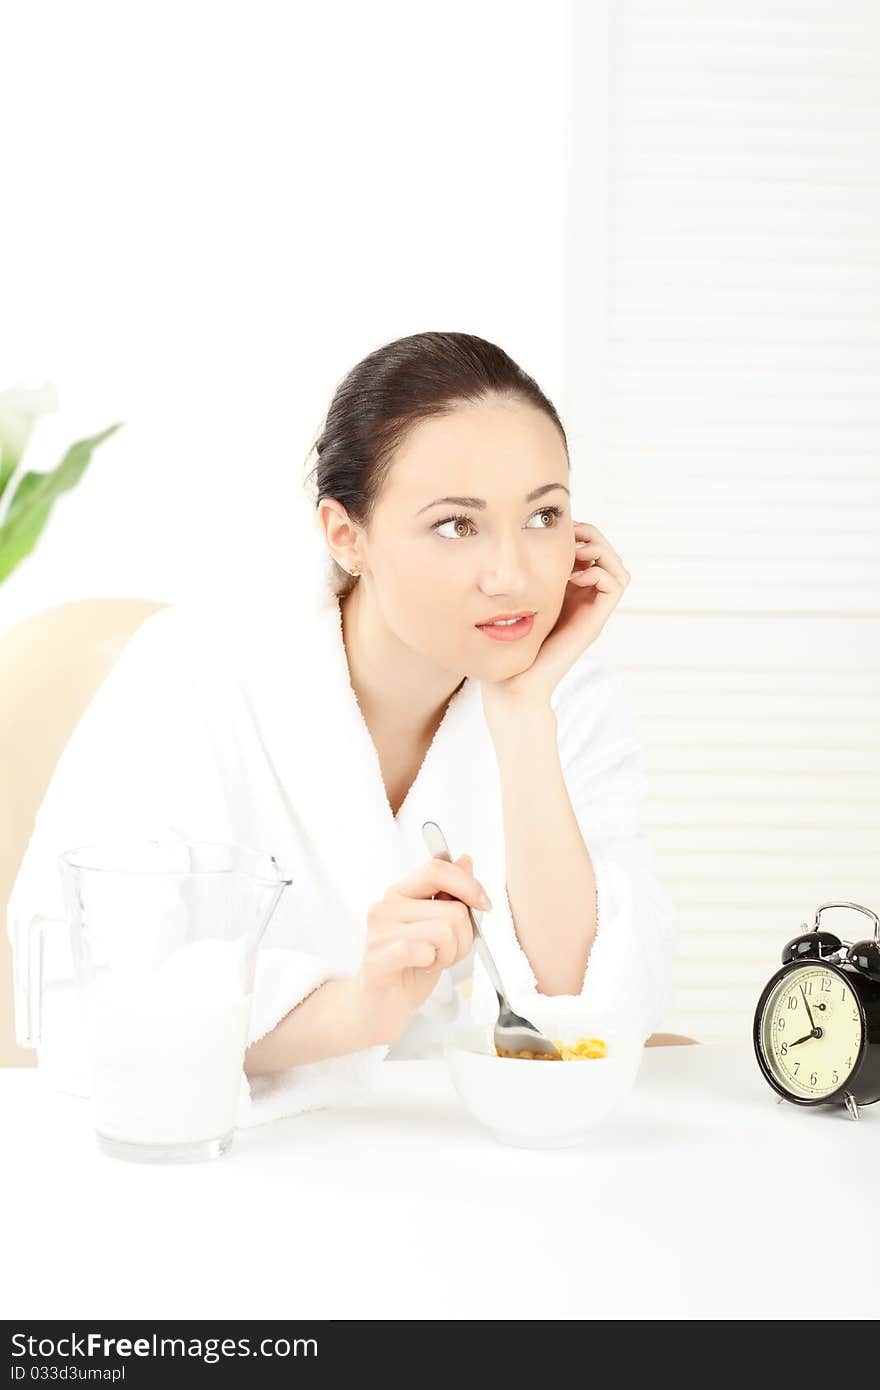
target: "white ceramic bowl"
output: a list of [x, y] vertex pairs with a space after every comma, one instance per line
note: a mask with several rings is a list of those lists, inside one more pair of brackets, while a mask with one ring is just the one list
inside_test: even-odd
[[444, 1054], [455, 1088], [468, 1111], [502, 1143], [525, 1148], [557, 1148], [578, 1144], [606, 1119], [633, 1087], [643, 1056], [643, 1040], [623, 1029], [594, 1022], [574, 1023], [568, 1018], [554, 1030], [552, 1020], [531, 1019], [551, 1038], [573, 1045], [580, 1037], [603, 1037], [609, 1053], [605, 1058], [558, 1061], [538, 1061], [498, 1057], [492, 1041], [493, 1024], [459, 1023], [445, 1043]]

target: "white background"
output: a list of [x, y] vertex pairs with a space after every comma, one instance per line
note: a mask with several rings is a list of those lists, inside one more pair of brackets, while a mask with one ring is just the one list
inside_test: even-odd
[[214, 588], [270, 554], [272, 569], [296, 565], [297, 537], [313, 523], [302, 485], [308, 453], [337, 383], [363, 355], [397, 336], [432, 329], [474, 332], [499, 342], [557, 398], [561, 376], [563, 90], [560, 81], [565, 5], [448, 2], [439, 9], [402, 3], [157, 3], [144, 7], [9, 0], [0, 19], [3, 198], [0, 267], [0, 383], [44, 375], [57, 383], [62, 408], [38, 427], [29, 457], [34, 468], [52, 467], [70, 441], [124, 419], [126, 427], [98, 450], [83, 484], [59, 505], [37, 555], [0, 588], [0, 630], [41, 605], [94, 594], [133, 594], [171, 601]]

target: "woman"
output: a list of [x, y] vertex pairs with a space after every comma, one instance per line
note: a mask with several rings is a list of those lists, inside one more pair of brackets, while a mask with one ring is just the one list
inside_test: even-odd
[[[466, 903], [478, 910], [514, 1007], [534, 1019], [551, 995], [555, 1016], [624, 1017], [646, 1038], [667, 1008], [673, 912], [637, 817], [645, 780], [640, 749], [618, 677], [605, 670], [591, 650], [631, 578], [618, 554], [597, 527], [571, 518], [567, 443], [555, 409], [536, 384], [498, 347], [472, 334], [424, 332], [390, 343], [361, 360], [337, 388], [317, 444], [315, 505], [324, 556], [314, 592], [299, 607], [245, 599], [236, 615], [176, 606], [152, 615], [135, 634], [93, 700], [58, 763], [10, 903], [10, 918], [41, 909], [52, 859], [64, 848], [113, 830], [233, 841], [272, 850], [293, 880], [275, 913], [259, 956], [240, 1116], [243, 1125], [331, 1103], [387, 1057], [436, 1056], [447, 1028], [464, 1010], [461, 985], [473, 970], [472, 1015], [494, 1019], [498, 1002], [472, 946]], [[420, 832], [427, 819], [438, 821], [457, 859], [448, 864], [428, 856]]]

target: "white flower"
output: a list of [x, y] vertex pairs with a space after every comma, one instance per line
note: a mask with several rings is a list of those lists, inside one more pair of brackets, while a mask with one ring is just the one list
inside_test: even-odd
[[42, 415], [58, 409], [58, 395], [54, 386], [47, 382], [35, 387], [19, 385], [0, 392], [0, 527], [6, 518], [21, 477], [25, 471], [22, 458], [36, 419]]
[[17, 464], [23, 453], [36, 419], [41, 415], [55, 411], [58, 407], [58, 397], [54, 386], [48, 382], [38, 387], [17, 386], [0, 392], [0, 467]]

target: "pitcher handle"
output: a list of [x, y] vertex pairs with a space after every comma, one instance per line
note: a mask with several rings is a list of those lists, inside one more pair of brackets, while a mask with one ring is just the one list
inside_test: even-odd
[[44, 935], [47, 927], [67, 927], [66, 919], [37, 914], [14, 926], [14, 972], [14, 1010], [16, 1041], [21, 1048], [37, 1048], [41, 1042], [43, 977], [43, 957]]

